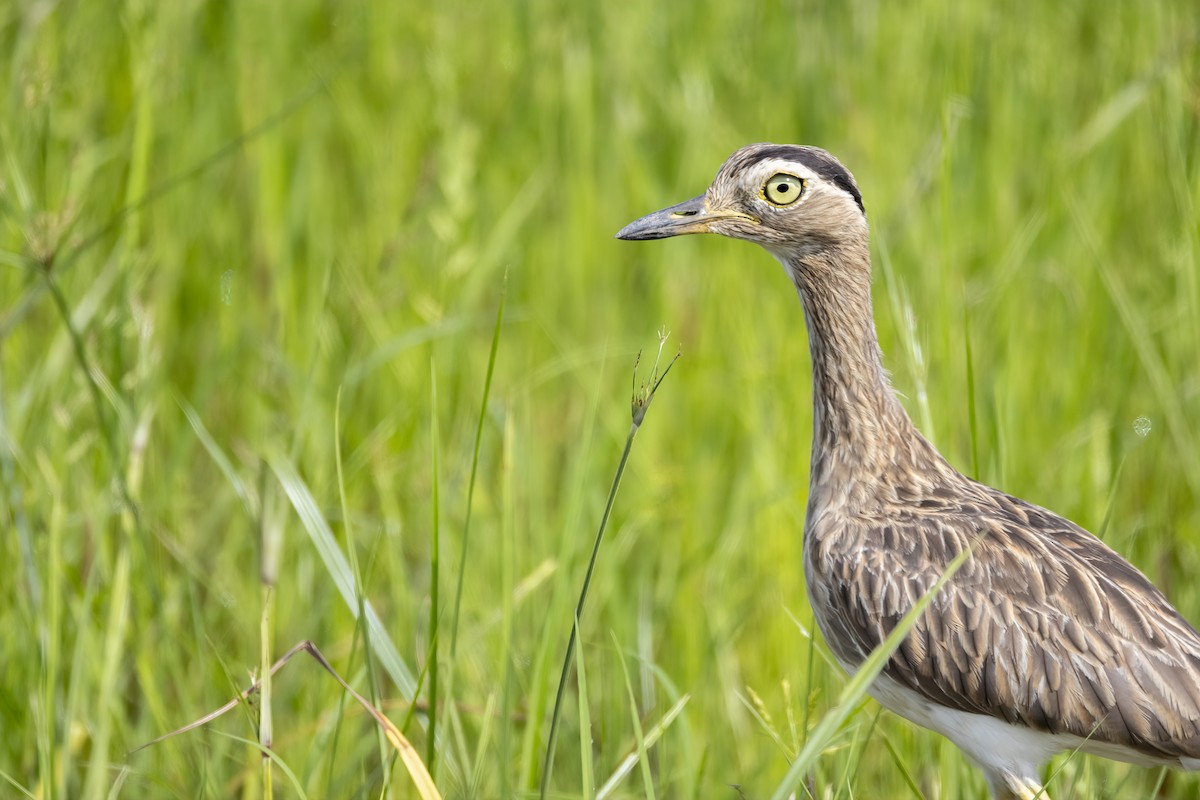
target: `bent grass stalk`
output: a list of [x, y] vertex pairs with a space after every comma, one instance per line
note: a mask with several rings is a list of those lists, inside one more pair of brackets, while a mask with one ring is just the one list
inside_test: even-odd
[[[204, 726], [222, 716], [262, 690], [264, 678], [273, 677], [297, 654], [306, 653], [350, 695], [378, 725], [406, 768], [421, 800], [442, 800], [431, 775], [414, 747], [395, 724], [368, 700], [360, 694], [336, 671], [313, 642], [305, 640], [296, 644], [277, 660], [264, 672], [263, 677], [254, 679], [249, 687], [221, 707], [186, 725], [143, 744], [131, 751], [130, 755], [182, 734]], [[283, 764], [272, 750], [255, 741], [243, 739], [247, 744], [260, 748], [264, 758]], [[288, 776], [297, 784], [292, 773], [288, 771]]]
[[573, 618], [554, 703], [544, 759], [539, 795], [542, 800], [546, 798], [551, 776], [559, 718], [578, 635], [578, 625], [583, 613], [588, 593], [598, 558], [599, 550], [611, 513], [633, 442], [659, 387], [680, 355], [678, 351], [659, 375], [658, 368], [668, 333], [660, 330], [658, 351], [649, 378], [639, 385], [637, 381], [637, 371], [641, 358], [640, 352], [635, 360], [632, 383], [631, 424], [610, 488], [605, 507], [596, 535]]

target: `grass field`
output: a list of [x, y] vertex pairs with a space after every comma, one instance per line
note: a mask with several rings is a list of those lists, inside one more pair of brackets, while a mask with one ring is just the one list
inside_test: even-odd
[[[368, 716], [310, 659], [295, 659], [271, 682], [269, 698], [133, 755], [129, 751], [222, 705], [294, 643], [308, 638], [405, 732], [446, 798], [536, 797], [555, 691], [584, 571], [629, 425], [630, 377], [637, 351], [682, 350], [637, 438], [601, 549], [564, 703], [549, 796], [593, 798], [631, 753], [641, 757], [605, 797], [768, 798], [848, 681], [813, 630], [799, 563], [811, 419], [808, 350], [799, 301], [770, 256], [744, 244], [702, 236], [637, 247], [611, 238], [631, 218], [702, 192], [726, 154], [752, 140], [818, 144], [838, 153], [860, 180], [874, 232], [876, 316], [887, 364], [917, 424], [963, 471], [1074, 518], [1141, 566], [1192, 621], [1200, 621], [1200, 108], [1200, 19], [1193, 0], [1170, 2], [613, 2], [59, 2], [0, 5], [0, 701], [0, 796], [50, 798], [415, 798], [412, 782]], [[822, 746], [798, 798], [983, 798], [983, 777], [949, 744], [863, 701]], [[1195, 797], [1200, 778], [1065, 756], [1051, 764], [1053, 797]], [[255, 743], [269, 718], [275, 759], [266, 770]], [[355, 623], [369, 600], [381, 625]]]

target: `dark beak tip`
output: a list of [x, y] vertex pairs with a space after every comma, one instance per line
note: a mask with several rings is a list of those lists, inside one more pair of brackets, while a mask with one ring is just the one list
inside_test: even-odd
[[651, 237], [646, 236], [645, 234], [637, 230], [637, 223], [635, 222], [622, 228], [613, 237], [619, 240], [632, 241], [643, 240]]

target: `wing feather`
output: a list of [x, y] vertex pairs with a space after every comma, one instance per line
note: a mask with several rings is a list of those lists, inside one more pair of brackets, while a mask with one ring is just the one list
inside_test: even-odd
[[945, 491], [916, 501], [919, 513], [906, 518], [840, 520], [838, 535], [826, 537], [807, 553], [809, 579], [819, 620], [830, 646], [844, 663], [856, 665], [889, 634], [913, 603], [933, 586], [951, 560], [973, 542], [973, 555], [940, 592], [886, 666], [887, 675], [933, 702], [1055, 733], [1066, 733], [1133, 749], [1155, 759], [1200, 758], [1200, 633], [1181, 616], [1143, 574], [1090, 533], [1051, 512], [975, 483], [973, 496], [956, 501]]

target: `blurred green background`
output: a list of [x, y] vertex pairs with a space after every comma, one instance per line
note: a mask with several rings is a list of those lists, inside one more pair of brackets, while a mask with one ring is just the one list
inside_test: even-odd
[[[0, 557], [0, 796], [49, 798], [417, 796], [368, 719], [312, 661], [294, 661], [275, 678], [270, 701], [278, 766], [269, 783], [253, 746], [261, 704], [131, 756], [128, 751], [219, 706], [247, 685], [250, 671], [309, 638], [360, 691], [376, 699], [426, 758], [431, 677], [439, 682], [433, 772], [445, 797], [526, 797], [536, 792], [551, 705], [583, 570], [628, 425], [630, 375], [637, 350], [683, 349], [634, 446], [580, 630], [586, 681], [569, 684], [551, 786], [554, 797], [592, 797], [647, 734], [647, 755], [606, 797], [767, 797], [846, 680], [813, 631], [799, 563], [811, 420], [808, 351], [799, 301], [771, 258], [748, 245], [703, 236], [637, 247], [611, 238], [631, 218], [700, 193], [728, 153], [753, 140], [818, 144], [836, 153], [858, 177], [873, 226], [876, 318], [887, 364], [917, 424], [963, 471], [1074, 518], [1142, 567], [1193, 621], [1200, 614], [1200, 16], [1194, 2], [565, 2], [34, 2], [0, 5]], [[984, 797], [983, 779], [953, 747], [866, 702], [831, 742], [799, 797]], [[1200, 780], [1079, 757], [1057, 759], [1048, 788], [1055, 797], [1194, 797]], [[501, 296], [505, 309], [482, 431], [459, 625], [452, 620], [476, 430]], [[353, 577], [383, 623], [368, 643], [337, 583]], [[279, 544], [275, 593], [266, 601], [259, 566]], [[326, 529], [357, 565], [350, 569], [313, 544]]]

